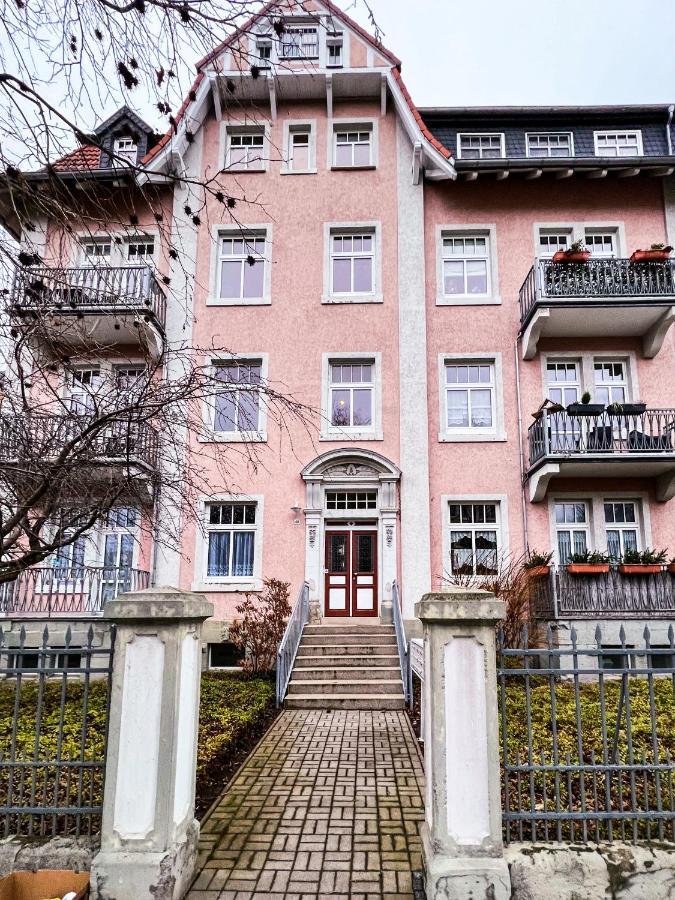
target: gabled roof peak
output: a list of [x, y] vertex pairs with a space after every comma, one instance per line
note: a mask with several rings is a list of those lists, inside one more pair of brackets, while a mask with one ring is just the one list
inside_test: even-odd
[[125, 119], [129, 121], [133, 126], [146, 135], [152, 134], [153, 129], [131, 109], [126, 105], [124, 105], [94, 129], [93, 134], [99, 136], [109, 131], [117, 125], [117, 123]]

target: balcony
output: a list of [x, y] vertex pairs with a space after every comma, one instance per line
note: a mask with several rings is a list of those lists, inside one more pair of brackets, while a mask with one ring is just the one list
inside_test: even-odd
[[149, 572], [131, 568], [112, 568], [89, 566], [78, 566], [72, 567], [55, 566], [51, 567], [33, 567], [24, 571], [13, 581], [0, 584], [0, 615], [7, 618], [72, 616], [85, 617], [100, 615], [105, 602], [124, 592], [147, 589], [150, 581]]
[[572, 415], [566, 411], [550, 412], [544, 410], [528, 430], [529, 462], [527, 476], [529, 483], [530, 501], [537, 502], [544, 499], [550, 479], [554, 477], [587, 478], [650, 478], [655, 480], [655, 490], [658, 501], [666, 501], [675, 496], [675, 409], [648, 409], [640, 414], [615, 414], [605, 411], [596, 415]]
[[114, 267], [99, 266], [61, 269], [46, 267], [21, 269], [16, 274], [10, 294], [10, 311], [15, 319], [24, 319], [31, 314], [38, 314], [40, 326], [47, 331], [50, 339], [72, 347], [102, 348], [123, 345], [142, 345], [154, 356], [160, 355], [163, 349], [166, 312], [166, 297], [152, 269], [148, 266]]
[[520, 289], [519, 297], [523, 359], [532, 359], [536, 354], [540, 338], [621, 337], [641, 337], [644, 357], [652, 358], [659, 352], [668, 331], [675, 321], [675, 261], [653, 262], [632, 262], [628, 259], [591, 259], [583, 263], [555, 263], [547, 259], [536, 259]]
[[563, 567], [552, 571], [548, 577], [534, 582], [530, 614], [536, 619], [545, 621], [561, 619], [636, 619], [666, 619], [675, 618], [675, 576], [665, 569], [658, 573], [641, 575], [625, 575], [613, 568], [608, 573], [591, 575], [572, 575]]

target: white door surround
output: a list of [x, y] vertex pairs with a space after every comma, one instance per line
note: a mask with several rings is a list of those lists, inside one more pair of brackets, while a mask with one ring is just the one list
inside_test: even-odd
[[[392, 585], [397, 576], [397, 552], [399, 508], [398, 485], [401, 473], [397, 466], [383, 456], [372, 451], [349, 447], [329, 451], [316, 458], [302, 470], [301, 475], [306, 484], [305, 514], [306, 534], [305, 565], [305, 578], [310, 588], [310, 601], [323, 611], [325, 586], [324, 567], [325, 535], [327, 528], [334, 530], [347, 521], [353, 527], [368, 522], [378, 535], [377, 559], [378, 563], [378, 605], [381, 619], [391, 622], [391, 607]], [[375, 508], [328, 509], [326, 495], [330, 491], [349, 492], [374, 492], [376, 496]]]

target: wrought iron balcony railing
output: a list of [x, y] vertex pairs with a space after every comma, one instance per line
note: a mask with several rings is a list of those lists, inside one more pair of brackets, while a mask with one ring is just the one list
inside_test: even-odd
[[566, 411], [544, 412], [528, 429], [529, 461], [531, 467], [540, 460], [549, 457], [557, 458], [589, 454], [633, 454], [638, 455], [675, 454], [675, 408], [663, 409], [648, 409], [638, 414], [613, 414], [607, 411], [594, 415], [571, 415]]
[[61, 268], [53, 267], [30, 267], [21, 269], [16, 273], [10, 296], [10, 307], [19, 310], [40, 310], [89, 313], [137, 313], [149, 316], [163, 329], [166, 316], [166, 297], [151, 266], [108, 267], [103, 265], [95, 267]]
[[149, 572], [127, 567], [65, 566], [57, 565], [29, 568], [19, 574], [15, 580], [0, 584], [0, 616], [46, 616], [67, 615], [84, 616], [100, 614], [106, 601], [115, 598], [118, 594], [148, 588], [150, 579]]
[[588, 575], [570, 574], [564, 566], [551, 571], [550, 576], [535, 581], [532, 586], [531, 613], [536, 619], [543, 620], [586, 618], [675, 618], [675, 576], [665, 569], [657, 573], [634, 575], [623, 574], [616, 568], [610, 568], [610, 572]]
[[[84, 434], [92, 419], [83, 415], [56, 415], [31, 413], [23, 415], [0, 416], [0, 463], [26, 463], [31, 460], [49, 459], [59, 454], [66, 445]], [[153, 469], [157, 469], [159, 446], [158, 434], [152, 427], [144, 423], [116, 421], [79, 441], [68, 459], [79, 458], [83, 464], [107, 462], [130, 463], [141, 463]]]
[[537, 258], [519, 290], [519, 300], [521, 325], [527, 321], [535, 306], [542, 301], [551, 302], [575, 299], [584, 299], [590, 302], [608, 300], [621, 303], [639, 298], [648, 302], [650, 298], [675, 298], [675, 260], [640, 262], [632, 262], [628, 259], [590, 259], [586, 262], [574, 263], [554, 263], [549, 259]]

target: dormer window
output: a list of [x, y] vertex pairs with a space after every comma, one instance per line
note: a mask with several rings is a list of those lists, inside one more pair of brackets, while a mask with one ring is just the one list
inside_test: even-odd
[[319, 57], [318, 26], [294, 26], [286, 27], [281, 36], [281, 59], [315, 59]]
[[504, 133], [460, 133], [458, 137], [458, 158], [465, 159], [497, 159], [505, 157], [504, 138]]
[[327, 67], [341, 67], [343, 64], [343, 35], [340, 33], [329, 33], [326, 38], [327, 56]]
[[135, 140], [130, 137], [115, 138], [113, 149], [114, 157], [112, 161], [114, 166], [120, 166], [126, 163], [130, 165], [135, 165], [137, 161], [137, 156], [138, 148]]
[[262, 35], [257, 38], [256, 45], [256, 52], [254, 62], [259, 68], [271, 68], [272, 44], [272, 38], [268, 35]]

